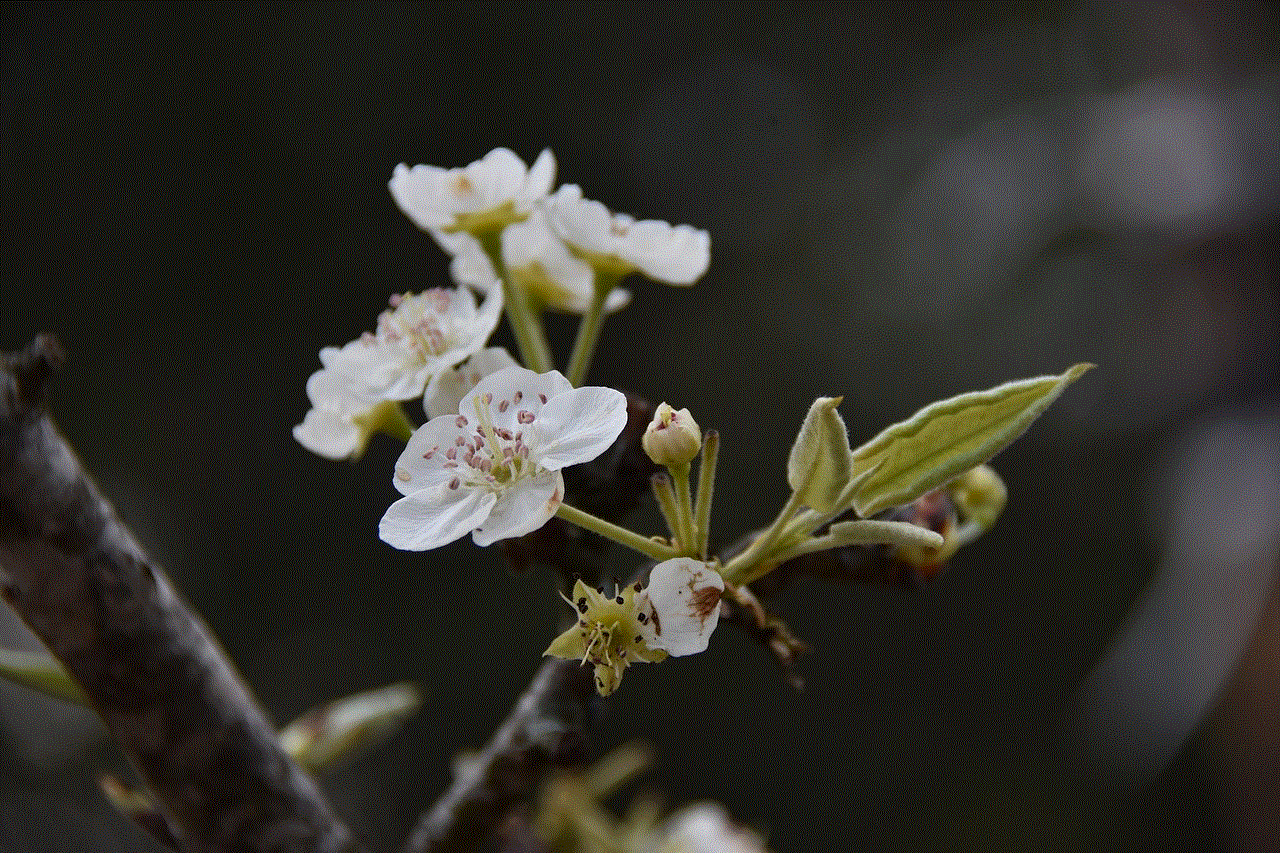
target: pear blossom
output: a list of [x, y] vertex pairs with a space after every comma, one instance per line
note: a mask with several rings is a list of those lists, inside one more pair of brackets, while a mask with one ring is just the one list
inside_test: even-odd
[[768, 853], [763, 840], [755, 833], [736, 824], [719, 803], [707, 802], [691, 805], [672, 815], [665, 822], [656, 853]]
[[721, 576], [704, 562], [680, 556], [657, 564], [651, 569], [648, 587], [638, 584], [617, 590], [611, 597], [578, 581], [567, 601], [578, 613], [578, 622], [554, 640], [544, 654], [567, 659], [579, 659], [594, 666], [595, 685], [601, 696], [612, 694], [620, 682], [624, 670], [633, 662], [659, 662], [668, 656], [686, 656], [704, 651], [718, 622], [720, 598], [725, 585]]
[[459, 365], [438, 375], [429, 385], [424, 398], [424, 409], [428, 418], [458, 412], [460, 404], [480, 380], [500, 370], [518, 364], [504, 347], [493, 347], [481, 350]]
[[378, 317], [376, 330], [340, 348], [330, 347], [321, 351], [320, 358], [326, 369], [346, 378], [359, 393], [374, 399], [405, 400], [421, 396], [432, 378], [465, 360], [483, 347], [498, 323], [502, 306], [501, 290], [491, 293], [478, 308], [470, 290], [435, 288], [416, 294], [393, 295], [390, 308]]
[[294, 438], [309, 451], [328, 459], [356, 459], [363, 453], [371, 437], [394, 403], [380, 399], [369, 389], [334, 371], [323, 369], [312, 374], [305, 387], [312, 406], [301, 423], [293, 428]]
[[427, 550], [445, 545], [471, 532], [474, 543], [482, 546], [535, 531], [553, 516], [562, 501], [564, 490], [561, 469], [597, 458], [616, 440], [626, 423], [626, 397], [619, 391], [601, 387], [575, 388], [555, 370], [541, 375], [514, 365], [483, 378], [461, 402], [456, 414], [434, 417], [414, 433], [396, 464], [393, 485], [406, 496], [395, 502], [382, 517], [379, 532], [384, 542], [405, 550]]
[[395, 169], [388, 185], [394, 199], [403, 212], [422, 230], [483, 232], [496, 230], [527, 217], [536, 201], [548, 194], [554, 181], [556, 166], [554, 158], [549, 149], [543, 151], [532, 166], [528, 167], [518, 155], [506, 148], [496, 148], [483, 158], [463, 168], [447, 169], [426, 165], [408, 166], [402, 162]]
[[[551, 230], [544, 211], [536, 207], [526, 221], [508, 226], [501, 236], [503, 260], [515, 285], [524, 288], [534, 303], [544, 309], [569, 314], [584, 314], [590, 306], [594, 290], [594, 272], [590, 266], [572, 254], [567, 247]], [[452, 256], [451, 274], [455, 282], [485, 293], [502, 287], [488, 256], [475, 238], [464, 232], [448, 234], [437, 231], [432, 233], [442, 248]], [[616, 313], [630, 304], [632, 296], [628, 290], [615, 288], [607, 295], [604, 310], [606, 314]]]
[[687, 407], [676, 411], [664, 401], [657, 408], [642, 437], [642, 448], [652, 461], [661, 465], [686, 465], [697, 456], [702, 444], [702, 432]]
[[611, 213], [603, 204], [583, 198], [578, 185], [563, 185], [548, 199], [546, 205], [551, 228], [574, 252], [597, 268], [624, 275], [637, 270], [654, 280], [675, 285], [690, 285], [705, 273], [709, 265], [709, 233], [686, 225], [673, 226], [666, 222], [654, 220], [637, 221], [628, 215]]

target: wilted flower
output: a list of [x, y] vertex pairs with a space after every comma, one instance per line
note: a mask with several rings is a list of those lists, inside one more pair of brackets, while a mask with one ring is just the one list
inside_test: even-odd
[[459, 406], [458, 414], [435, 417], [415, 432], [398, 461], [393, 483], [405, 496], [392, 505], [382, 518], [379, 531], [382, 540], [404, 550], [426, 550], [442, 546], [472, 531], [474, 543], [483, 546], [502, 539], [521, 536], [542, 526], [557, 511], [564, 494], [561, 468], [595, 459], [613, 443], [626, 423], [626, 397], [619, 391], [601, 387], [574, 388], [556, 371], [540, 375], [519, 366], [506, 368], [481, 380]]
[[403, 212], [423, 230], [467, 231], [473, 234], [499, 230], [506, 225], [526, 218], [537, 200], [547, 195], [554, 181], [556, 166], [551, 150], [544, 150], [530, 169], [519, 156], [505, 148], [498, 148], [464, 168], [447, 169], [426, 165], [410, 167], [402, 163], [397, 166], [389, 183], [391, 193]]
[[687, 225], [673, 226], [666, 222], [651, 220], [636, 221], [628, 215], [612, 213], [601, 203], [584, 199], [578, 185], [563, 185], [546, 202], [551, 229], [581, 257], [597, 269], [623, 275], [637, 270], [657, 281], [677, 285], [690, 285], [705, 273], [709, 264], [709, 236], [707, 232]]
[[647, 588], [638, 584], [617, 590], [612, 598], [578, 580], [568, 602], [578, 613], [578, 622], [554, 640], [544, 654], [567, 659], [578, 659], [595, 667], [595, 685], [601, 695], [610, 695], [620, 682], [624, 670], [633, 662], [657, 662], [669, 655], [681, 656], [704, 652], [719, 618], [719, 601], [725, 585], [719, 574], [701, 561], [682, 557], [659, 562], [651, 571]]

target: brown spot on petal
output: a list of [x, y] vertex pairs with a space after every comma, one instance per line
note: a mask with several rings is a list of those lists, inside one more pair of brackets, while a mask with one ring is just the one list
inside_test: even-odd
[[723, 591], [711, 585], [695, 591], [690, 603], [692, 612], [704, 620], [718, 607]]

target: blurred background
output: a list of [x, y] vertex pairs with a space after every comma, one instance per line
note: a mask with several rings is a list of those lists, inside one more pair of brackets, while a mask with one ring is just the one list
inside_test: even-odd
[[[438, 4], [405, 6], [5, 4], [0, 105], [1, 348], [19, 349], [38, 331], [56, 331], [71, 357], [55, 388], [54, 416], [121, 515], [209, 623], [277, 722], [337, 695], [409, 678], [424, 685], [427, 707], [398, 739], [324, 782], [336, 808], [375, 850], [392, 849], [446, 784], [455, 753], [482, 745], [537, 667], [563, 608], [544, 573], [516, 574], [468, 541], [427, 555], [396, 552], [376, 539], [397, 449], [382, 437], [358, 465], [325, 463], [293, 442], [318, 350], [369, 329], [390, 293], [447, 284], [447, 258], [397, 210], [385, 186], [397, 162], [461, 166], [504, 144], [529, 160], [551, 146], [567, 181], [619, 211], [707, 228], [712, 234], [711, 272], [691, 290], [634, 281], [635, 304], [608, 322], [591, 380], [688, 407], [723, 438], [713, 529], [727, 539], [769, 520], [785, 497], [785, 453], [811, 399], [839, 393], [854, 444], [939, 397], [1091, 361], [1100, 364], [994, 463], [1010, 487], [1010, 506], [997, 526], [921, 591], [797, 582], [773, 605], [815, 650], [801, 662], [806, 692], [788, 689], [764, 652], [739, 632], [720, 631], [707, 654], [633, 671], [605, 707], [598, 747], [645, 737], [659, 756], [644, 782], [676, 803], [711, 797], [767, 836], [774, 851], [951, 849], [1280, 850], [1280, 369], [1275, 250], [1280, 159], [1276, 7], [1270, 4]], [[0, 683], [0, 850], [151, 850], [104, 802], [93, 779], [123, 763], [94, 720]], [[36, 647], [6, 610], [0, 642]], [[574, 327], [552, 323], [553, 344], [565, 359]]]

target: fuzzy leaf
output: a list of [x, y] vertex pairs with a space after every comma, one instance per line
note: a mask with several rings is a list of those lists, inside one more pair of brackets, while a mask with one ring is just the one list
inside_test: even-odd
[[813, 403], [795, 440], [788, 459], [787, 475], [790, 488], [798, 494], [805, 505], [822, 513], [834, 509], [841, 495], [851, 478], [853, 460], [849, 447], [846, 427], [836, 409], [842, 398], [822, 397]]
[[904, 422], [889, 427], [853, 453], [855, 475], [879, 464], [879, 469], [858, 489], [852, 506], [863, 518], [886, 508], [905, 504], [989, 459], [1019, 436], [1067, 387], [1094, 365], [1077, 364], [1059, 376], [1043, 376], [1011, 382], [987, 390], [964, 394], [929, 405]]

